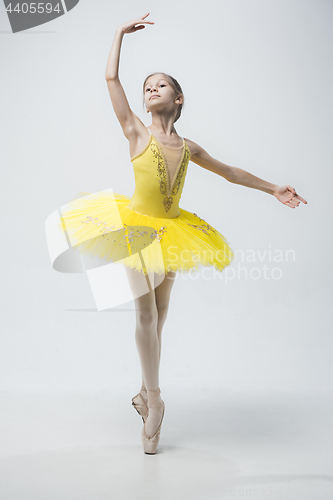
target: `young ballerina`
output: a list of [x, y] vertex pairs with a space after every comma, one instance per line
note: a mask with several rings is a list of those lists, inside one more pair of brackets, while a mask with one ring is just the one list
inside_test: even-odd
[[[280, 186], [265, 181], [240, 168], [229, 166], [211, 157], [204, 149], [194, 142], [179, 136], [174, 125], [179, 118], [184, 100], [183, 92], [177, 80], [164, 73], [153, 73], [146, 78], [143, 86], [145, 107], [152, 116], [152, 125], [147, 128], [131, 109], [119, 79], [118, 71], [121, 45], [124, 34], [133, 33], [154, 22], [146, 20], [148, 14], [123, 24], [117, 29], [108, 60], [105, 76], [113, 107], [129, 145], [135, 178], [135, 191], [132, 198], [121, 194], [114, 193], [117, 214], [121, 219], [123, 226], [115, 231], [125, 230], [125, 235], [116, 237], [113, 229], [117, 227], [112, 202], [104, 192], [98, 192], [92, 200], [81, 200], [81, 205], [63, 214], [67, 229], [82, 235], [77, 247], [93, 255], [98, 255], [110, 261], [116, 261], [134, 240], [137, 245], [124, 262], [128, 280], [133, 293], [136, 309], [136, 325], [135, 336], [142, 372], [142, 386], [140, 391], [132, 400], [133, 405], [144, 421], [141, 434], [144, 452], [153, 455], [157, 450], [165, 408], [159, 385], [159, 371], [162, 329], [167, 317], [171, 292], [177, 272], [186, 272], [198, 268], [198, 264], [212, 266], [221, 271], [232, 262], [234, 254], [224, 236], [196, 214], [180, 208], [179, 202], [190, 160], [233, 183], [260, 190], [273, 195], [282, 203], [291, 208], [297, 207], [301, 201], [307, 203], [290, 185]], [[141, 277], [153, 274], [153, 281], [163, 274], [162, 282], [147, 293], [137, 293]], [[94, 232], [103, 223], [105, 227], [102, 236]], [[151, 233], [138, 229], [143, 227], [152, 229]], [[84, 214], [88, 220], [81, 220]], [[127, 239], [125, 243], [119, 237]]]

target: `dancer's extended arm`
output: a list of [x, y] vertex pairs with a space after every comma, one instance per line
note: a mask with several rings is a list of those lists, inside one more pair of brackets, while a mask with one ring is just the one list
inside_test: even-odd
[[266, 192], [266, 193], [274, 195], [280, 202], [292, 208], [298, 206], [300, 201], [307, 205], [306, 200], [296, 193], [296, 191], [292, 186], [288, 185], [281, 186], [266, 181], [254, 175], [243, 169], [225, 164], [209, 155], [202, 147], [192, 141], [186, 140], [190, 145], [192, 153], [191, 161], [206, 169], [215, 173], [223, 177], [230, 182]]

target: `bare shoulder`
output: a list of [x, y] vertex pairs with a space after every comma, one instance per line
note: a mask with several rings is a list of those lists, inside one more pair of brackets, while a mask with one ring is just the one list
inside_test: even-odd
[[185, 140], [190, 150], [191, 154], [191, 159], [194, 163], [195, 162], [200, 160], [200, 158], [203, 158], [205, 153], [208, 154], [200, 145], [193, 141], [188, 139], [189, 138], [184, 137]]
[[233, 167], [232, 167], [221, 162], [213, 157], [203, 148], [198, 144], [186, 138], [184, 138], [191, 152], [191, 161], [202, 167], [227, 179], [228, 180], [232, 179], [232, 175]]

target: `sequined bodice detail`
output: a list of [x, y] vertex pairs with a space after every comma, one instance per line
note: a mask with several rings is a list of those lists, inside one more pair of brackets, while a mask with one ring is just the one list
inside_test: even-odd
[[146, 148], [138, 155], [134, 156], [131, 160], [134, 169], [135, 181], [135, 190], [128, 208], [142, 214], [154, 217], [167, 218], [172, 218], [180, 216], [179, 203], [191, 155], [190, 151], [184, 138], [182, 148], [170, 148], [173, 149], [179, 149], [179, 159], [178, 164], [171, 174], [168, 168], [168, 157], [171, 164], [175, 157], [169, 150], [165, 147], [151, 134]]

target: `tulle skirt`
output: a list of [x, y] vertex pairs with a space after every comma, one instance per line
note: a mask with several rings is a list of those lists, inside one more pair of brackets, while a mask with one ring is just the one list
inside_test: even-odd
[[165, 274], [171, 271], [184, 273], [200, 269], [200, 266], [212, 266], [220, 272], [231, 263], [234, 257], [234, 253], [225, 237], [212, 226], [196, 214], [180, 208], [180, 215], [175, 218], [164, 218], [154, 217], [137, 212], [128, 208], [131, 198], [125, 195], [106, 190], [93, 193], [88, 193], [80, 191], [77, 197], [62, 207], [60, 221], [58, 225], [61, 232], [66, 234], [70, 241], [72, 248], [79, 250], [80, 254], [98, 258], [105, 263], [117, 263], [147, 273]]

